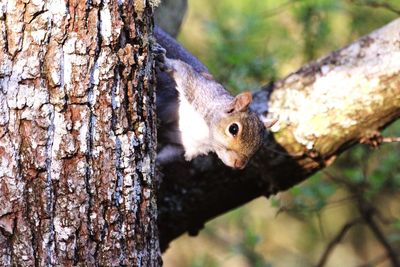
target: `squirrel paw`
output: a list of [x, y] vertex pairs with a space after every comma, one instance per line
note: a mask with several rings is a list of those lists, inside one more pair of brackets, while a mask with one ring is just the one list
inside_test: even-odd
[[156, 65], [161, 71], [171, 72], [173, 68], [172, 67], [168, 61], [168, 59], [166, 56], [166, 49], [161, 46], [160, 44], [156, 43], [152, 45], [152, 52], [155, 59]]
[[154, 57], [156, 64], [156, 65], [160, 70], [164, 71], [167, 69], [166, 62], [166, 49], [161, 46], [160, 44], [156, 43], [154, 43], [151, 48], [151, 51]]
[[153, 43], [151, 47], [151, 51], [157, 60], [158, 59], [159, 59], [163, 61], [165, 60], [166, 53], [166, 49], [161, 46], [161, 45], [157, 43]]

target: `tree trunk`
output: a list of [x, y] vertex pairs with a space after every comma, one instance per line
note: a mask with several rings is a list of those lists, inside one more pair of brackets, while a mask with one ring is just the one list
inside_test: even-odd
[[69, 266], [73, 265], [106, 266], [128, 265], [143, 266], [160, 266], [160, 258], [156, 220], [157, 214], [155, 191], [157, 184], [154, 174], [155, 144], [154, 81], [153, 60], [149, 50], [149, 39], [152, 35], [152, 15], [155, 1], [71, 1], [7, 1], [0, 4], [0, 266]]
[[[383, 128], [400, 117], [400, 18], [383, 28], [364, 37], [348, 46], [304, 67], [280, 81], [265, 87], [254, 94], [253, 108], [261, 115], [279, 119], [263, 148], [243, 171], [234, 171], [225, 166], [213, 155], [189, 162], [178, 162], [163, 168], [164, 177], [159, 196], [160, 237], [162, 250], [166, 248], [171, 240], [186, 232], [195, 235], [202, 227], [206, 221], [262, 195], [268, 196], [287, 189], [302, 181], [317, 171], [332, 163], [341, 152], [359, 142], [379, 141], [379, 130]], [[197, 70], [204, 71], [201, 64], [190, 62], [187, 52], [176, 53], [178, 44], [168, 45], [175, 51], [168, 51], [169, 56], [179, 58], [193, 65]]]
[[[129, 265], [160, 266], [155, 195], [157, 184], [154, 174], [155, 123], [152, 60], [149, 50], [149, 38], [152, 33], [151, 17], [155, 1], [107, 2], [17, 2], [8, 1], [0, 4], [0, 262], [4, 266], [79, 265], [98, 265], [102, 266]], [[279, 121], [264, 148], [244, 171], [234, 171], [224, 166], [212, 155], [192, 161], [175, 163], [162, 169], [164, 177], [159, 197], [159, 224], [163, 247], [185, 231], [195, 234], [207, 220], [261, 195], [267, 196], [294, 185], [332, 162], [337, 155], [357, 142], [376, 137], [376, 131], [400, 117], [400, 33], [400, 19], [343, 49], [305, 67], [284, 79], [255, 93], [254, 108], [261, 114], [270, 111], [270, 116], [279, 115]]]

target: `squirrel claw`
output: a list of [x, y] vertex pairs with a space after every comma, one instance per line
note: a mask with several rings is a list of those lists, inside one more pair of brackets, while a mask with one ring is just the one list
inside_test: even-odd
[[166, 53], [166, 49], [161, 46], [160, 44], [156, 43], [155, 43], [151, 46], [151, 50], [153, 54], [157, 57], [163, 57], [165, 58]]
[[160, 44], [156, 43], [154, 45], [153, 43], [151, 50], [153, 54], [156, 64], [157, 67], [162, 71], [171, 72], [173, 68], [169, 62], [168, 63], [168, 59], [166, 56], [166, 49], [161, 46]]
[[151, 50], [152, 53], [154, 57], [156, 64], [156, 65], [160, 70], [164, 71], [166, 68], [165, 64], [166, 60], [166, 51], [160, 44], [156, 43], [152, 45]]

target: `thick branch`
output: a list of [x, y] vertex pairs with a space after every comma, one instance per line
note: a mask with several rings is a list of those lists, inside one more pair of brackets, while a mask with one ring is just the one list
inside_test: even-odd
[[208, 220], [262, 195], [269, 196], [279, 191], [285, 190], [305, 179], [317, 171], [332, 163], [341, 152], [395, 121], [400, 115], [400, 20], [396, 20], [383, 28], [360, 39], [348, 46], [304, 67], [282, 80], [255, 93], [253, 108], [261, 114], [273, 117], [279, 116], [279, 121], [272, 129], [272, 133], [267, 139], [264, 147], [255, 157], [245, 171], [235, 171], [226, 167], [212, 155], [188, 163], [184, 162], [171, 164], [162, 170], [164, 176], [159, 199], [159, 222], [162, 246], [165, 248], [171, 240], [186, 232], [196, 234]]

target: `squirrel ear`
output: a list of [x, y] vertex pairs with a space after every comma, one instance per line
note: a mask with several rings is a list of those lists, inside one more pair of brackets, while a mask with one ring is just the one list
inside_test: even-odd
[[251, 103], [252, 101], [252, 94], [249, 92], [243, 92], [236, 96], [234, 100], [234, 110], [237, 111], [246, 111]]

